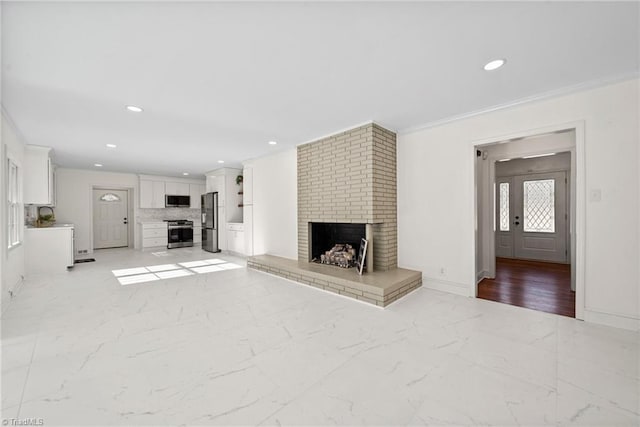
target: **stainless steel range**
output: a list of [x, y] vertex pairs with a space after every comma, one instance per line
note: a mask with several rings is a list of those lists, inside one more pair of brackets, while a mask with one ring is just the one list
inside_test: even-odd
[[168, 224], [168, 241], [167, 248], [189, 247], [193, 246], [193, 221], [187, 220], [165, 220]]

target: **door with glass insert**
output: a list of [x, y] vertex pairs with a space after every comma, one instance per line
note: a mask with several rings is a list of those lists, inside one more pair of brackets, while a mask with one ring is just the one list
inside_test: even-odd
[[500, 235], [506, 233], [500, 229], [508, 226], [508, 232], [512, 237], [513, 253], [512, 257], [517, 258], [564, 263], [568, 263], [568, 235], [567, 184], [565, 171], [540, 174], [513, 176], [508, 189], [508, 196], [504, 196], [505, 188], [498, 179], [496, 193], [497, 205], [496, 256], [511, 257], [505, 252], [500, 252]]
[[125, 247], [128, 245], [128, 194], [126, 190], [111, 190], [93, 189], [93, 225], [94, 231], [93, 235], [94, 249]]
[[512, 231], [513, 230], [511, 218], [513, 213], [511, 191], [512, 193], [512, 177], [498, 177], [496, 184], [496, 229], [495, 234], [496, 238], [495, 247], [496, 257], [514, 258], [514, 239]]

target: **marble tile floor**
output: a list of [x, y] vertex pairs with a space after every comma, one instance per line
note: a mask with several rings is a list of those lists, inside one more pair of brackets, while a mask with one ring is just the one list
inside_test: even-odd
[[[126, 249], [97, 251], [95, 263], [79, 264], [68, 273], [28, 278], [2, 316], [2, 419], [38, 418], [46, 425], [550, 425], [635, 426], [639, 425], [639, 334], [489, 301], [457, 296], [421, 288], [384, 310], [379, 308], [245, 268], [121, 286], [111, 270], [212, 258], [197, 247], [170, 250], [165, 256]], [[218, 253], [217, 258], [244, 265], [244, 259]]]

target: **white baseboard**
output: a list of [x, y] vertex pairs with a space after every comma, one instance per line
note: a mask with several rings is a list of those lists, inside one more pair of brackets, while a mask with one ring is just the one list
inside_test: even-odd
[[20, 276], [20, 277], [12, 287], [6, 291], [6, 293], [2, 295], [0, 307], [0, 314], [4, 313], [13, 298], [17, 295], [21, 288], [24, 282], [24, 276]]
[[459, 295], [469, 297], [467, 296], [472, 296], [471, 291], [468, 285], [466, 284], [439, 279], [427, 277], [423, 275], [423, 282], [422, 286], [427, 288]]
[[584, 321], [604, 325], [638, 332], [640, 329], [640, 319], [628, 317], [612, 314], [599, 312], [587, 309], [584, 310]]
[[485, 278], [487, 278], [489, 277], [488, 272], [489, 271], [483, 270], [481, 271], [476, 273], [476, 285]]

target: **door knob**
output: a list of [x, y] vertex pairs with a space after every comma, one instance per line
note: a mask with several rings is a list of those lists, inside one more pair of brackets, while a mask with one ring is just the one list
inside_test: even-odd
[[514, 223], [516, 226], [520, 224], [519, 221], [515, 221]]

